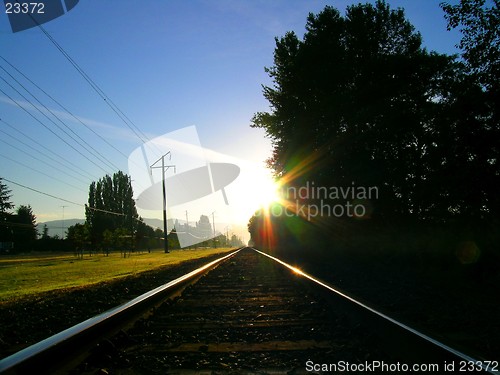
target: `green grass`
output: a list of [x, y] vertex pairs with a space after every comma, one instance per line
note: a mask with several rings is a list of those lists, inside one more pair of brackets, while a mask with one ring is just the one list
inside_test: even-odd
[[132, 253], [130, 257], [124, 258], [118, 253], [112, 253], [108, 256], [98, 255], [91, 256], [85, 255], [82, 260], [71, 254], [40, 254], [0, 256], [0, 303], [59, 289], [86, 286], [125, 277], [164, 266], [178, 264], [184, 261], [203, 257], [218, 253], [229, 252], [231, 248], [220, 248], [218, 249], [184, 250], [173, 250], [168, 255], [159, 250], [149, 253]]

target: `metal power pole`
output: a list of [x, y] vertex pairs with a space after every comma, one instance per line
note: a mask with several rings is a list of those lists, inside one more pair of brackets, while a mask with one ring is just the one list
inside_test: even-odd
[[216, 233], [214, 217], [215, 212], [216, 211], [212, 212], [213, 229], [214, 248], [217, 248], [216, 239]]
[[[162, 172], [162, 182], [163, 204], [163, 220], [164, 242], [164, 252], [169, 254], [168, 244], [167, 221], [167, 199], [166, 194], [165, 175], [165, 171], [171, 167], [173, 167], [175, 173], [175, 165], [170, 165], [166, 166], [164, 160], [165, 156], [169, 155], [169, 160], [171, 159], [171, 155], [170, 150], [154, 163], [149, 167], [152, 169], [161, 168]], [[161, 159], [161, 166], [154, 166], [160, 161]]]

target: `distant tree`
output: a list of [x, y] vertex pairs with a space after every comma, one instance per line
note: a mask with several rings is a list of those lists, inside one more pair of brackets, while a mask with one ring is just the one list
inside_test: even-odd
[[258, 209], [249, 220], [247, 228], [250, 234], [252, 245], [260, 249], [273, 251], [278, 248], [283, 248], [292, 250], [298, 246], [304, 248], [307, 246], [317, 244], [323, 242], [320, 232], [321, 228], [310, 223], [304, 220], [278, 203], [275, 203], [269, 207]]
[[103, 232], [107, 229], [113, 232], [119, 229], [126, 230], [129, 236], [136, 232], [138, 216], [133, 195], [130, 177], [120, 171], [111, 176], [107, 175], [96, 182], [92, 182], [89, 188], [89, 194], [88, 205], [86, 208], [86, 222], [89, 227], [92, 242], [97, 245], [103, 240]]
[[108, 229], [105, 229], [102, 235], [103, 237], [101, 247], [102, 245], [103, 252], [107, 257], [111, 251], [114, 250], [115, 246], [115, 240], [113, 232]]
[[180, 244], [177, 232], [175, 228], [171, 230], [171, 231], [168, 235], [168, 248], [171, 250], [176, 249], [180, 249]]
[[75, 255], [77, 255], [81, 258], [83, 258], [84, 251], [90, 246], [90, 232], [88, 224], [80, 224], [78, 223], [74, 225], [69, 227], [68, 226], [66, 239], [71, 243], [75, 251]]
[[487, 3], [493, 5], [489, 8], [485, 6], [486, 0], [461, 0], [458, 4], [454, 5], [444, 2], [440, 4], [445, 12], [445, 16], [448, 22], [448, 28], [451, 29], [459, 27], [463, 36], [458, 46], [463, 50], [463, 57], [469, 72], [478, 77], [480, 82], [489, 90], [498, 91], [500, 84], [499, 80], [500, 76], [500, 0], [494, 0]]
[[146, 249], [150, 250], [152, 242], [151, 241], [155, 236], [155, 230], [150, 226], [145, 223], [141, 217], [137, 222], [137, 226], [135, 234], [135, 239], [136, 245], [138, 249]]
[[12, 231], [9, 225], [10, 218], [11, 214], [9, 211], [13, 209], [14, 205], [11, 201], [11, 191], [6, 184], [3, 183], [3, 179], [0, 177], [0, 242], [12, 242]]
[[443, 125], [438, 131], [443, 139], [454, 140], [446, 143], [450, 151], [446, 157], [441, 156], [441, 165], [440, 174], [447, 183], [437, 182], [436, 186], [447, 187], [456, 186], [444, 194], [443, 201], [449, 201], [452, 211], [470, 220], [500, 218], [500, 198], [498, 194], [500, 187], [500, 0], [493, 0], [487, 8], [485, 0], [461, 0], [457, 5], [441, 4], [448, 22], [448, 29], [459, 28], [462, 34], [462, 38], [458, 46], [463, 52], [464, 69], [458, 75], [450, 91], [451, 95], [446, 102], [446, 110]]
[[213, 233], [212, 226], [210, 222], [209, 217], [205, 215], [201, 215], [199, 220], [196, 224], [196, 229], [199, 237], [204, 238], [209, 238], [211, 237]]
[[47, 224], [44, 224], [41, 236], [41, 239], [49, 239], [50, 237], [48, 233], [48, 228]]
[[133, 248], [133, 236], [131, 232], [126, 228], [116, 228], [113, 233], [114, 240], [115, 246], [120, 252], [123, 256], [125, 258], [130, 255]]
[[230, 241], [230, 246], [233, 247], [238, 247], [243, 246], [243, 241], [237, 235], [233, 234], [232, 235]]
[[49, 229], [47, 225], [48, 224], [44, 224], [41, 233], [37, 233], [39, 238], [37, 240], [35, 244], [35, 250], [40, 251], [50, 251], [54, 252], [63, 251], [67, 251], [71, 249], [71, 243], [65, 239], [61, 239], [57, 234], [53, 236], [49, 236]]
[[159, 240], [161, 240], [162, 239], [164, 234], [162, 229], [158, 228], [157, 227], [154, 231], [155, 237]]
[[0, 215], [2, 215], [6, 213], [14, 208], [14, 204], [11, 201], [11, 191], [6, 184], [3, 183], [3, 180], [0, 176]]
[[13, 223], [12, 227], [13, 231], [13, 235], [14, 245], [17, 250], [31, 250], [36, 239], [37, 239], [38, 235], [36, 227], [36, 217], [34, 214], [30, 205], [21, 205], [16, 209], [16, 214], [11, 217]]

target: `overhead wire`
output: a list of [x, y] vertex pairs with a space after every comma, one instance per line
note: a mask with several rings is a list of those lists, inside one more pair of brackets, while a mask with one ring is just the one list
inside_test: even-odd
[[[76, 202], [63, 198], [50, 194], [16, 182], [2, 176], [2, 180], [4, 180], [15, 185], [29, 190], [46, 196], [72, 204], [83, 207], [95, 211], [111, 214], [119, 216], [127, 216], [127, 215], [106, 210], [100, 209]], [[140, 219], [135, 219], [138, 220]]]
[[[40, 24], [33, 19], [40, 29], [49, 40], [69, 62], [92, 88], [110, 108], [135, 135], [145, 145], [149, 139], [133, 121], [120, 109], [92, 79], [68, 53], [64, 49]], [[84, 123], [78, 117], [74, 115], [58, 102], [43, 89], [37, 85], [19, 70], [4, 58], [1, 58], [32, 84], [40, 90], [63, 109], [79, 122], [85, 126], [97, 136], [123, 156], [127, 157], [119, 150]], [[4, 91], [0, 89], [0, 91], [14, 103], [66, 144], [92, 163], [105, 172], [107, 172], [102, 167], [94, 162], [64, 139], [54, 132], [41, 121], [30, 113], [28, 110]], [[57, 126], [54, 122], [17, 90], [4, 79], [1, 79], [6, 83], [27, 101], [31, 105]], [[56, 115], [45, 106], [21, 84], [16, 79], [16, 82], [35, 98], [41, 105], [55, 117], [62, 122]], [[79, 147], [86, 148], [77, 141], [66, 132], [61, 129], [67, 136], [71, 138], [81, 146]], [[161, 153], [154, 143], [152, 146]], [[2, 68], [10, 76], [15, 80], [12, 75]], [[102, 155], [95, 150], [97, 154]], [[77, 136], [81, 139], [77, 134], [73, 132]]]
[[84, 126], [95, 135], [99, 138], [110, 147], [112, 148], [124, 157], [127, 158], [127, 155], [125, 154], [93, 129], [74, 114], [56, 99], [36, 83], [14, 65], [10, 62], [0, 55], [0, 58], [19, 74], [23, 77], [34, 86], [43, 93], [74, 119], [82, 125]]
[[[106, 173], [108, 172], [100, 165], [76, 148], [70, 143], [41, 121], [29, 111], [21, 105], [18, 101], [13, 98], [2, 89], [0, 87], [0, 92], [1, 92], [20, 108], [24, 111], [31, 117], [40, 124], [71, 148], [83, 157]], [[27, 100], [23, 95], [19, 93], [24, 98]], [[0, 79], [4, 80], [1, 76]]]
[[[112, 148], [121, 155], [126, 158], [128, 156], [108, 141], [91, 127], [83, 121], [79, 117], [75, 115], [60, 102], [29, 77], [25, 74], [13, 64], [4, 57], [0, 55], [0, 57], [3, 61], [20, 75], [28, 82], [35, 87], [56, 104], [65, 112], [74, 119], [90, 131], [105, 143]], [[29, 92], [32, 97], [36, 97], [29, 90], [17, 81], [5, 68], [0, 66], [0, 68], [4, 71], [13, 79], [27, 91]], [[46, 105], [43, 105], [39, 99], [36, 99], [42, 106], [56, 117], [62, 122], [53, 112], [48, 109]], [[111, 162], [110, 162], [115, 170], [121, 169]], [[142, 185], [136, 181], [136, 185], [143, 187]], [[133, 160], [131, 162], [138, 166], [136, 162]], [[104, 158], [104, 157], [100, 152], [99, 154]], [[70, 129], [73, 133], [75, 132], [71, 129]]]
[[[93, 129], [70, 111], [62, 104], [45, 90], [37, 84], [13, 64], [4, 57], [0, 56], [3, 61], [20, 75], [27, 81], [39, 90], [70, 116], [85, 127], [104, 142], [124, 157], [127, 158], [125, 154], [109, 142]], [[55, 117], [65, 126], [103, 158], [107, 160], [102, 154], [86, 142], [70, 128], [55, 114], [45, 105], [31, 92], [11, 74], [7, 71], [4, 67], [0, 66], [1, 69], [6, 73], [19, 85], [35, 99], [42, 106]], [[109, 162], [115, 170], [119, 170], [120, 168], [110, 162]], [[137, 185], [142, 187], [140, 183], [136, 182]], [[133, 159], [131, 163], [137, 164]]]
[[0, 225], [3, 226], [14, 227], [18, 227], [33, 228], [33, 226], [32, 224], [16, 223], [14, 222], [0, 221]]
[[1, 179], [10, 183], [29, 190], [49, 197], [69, 203], [79, 206], [85, 207], [85, 205], [59, 197], [55, 196], [51, 194], [47, 193], [41, 191], [27, 186], [16, 182], [4, 177]]
[[[6, 72], [5, 68], [0, 66], [0, 68], [4, 71], [20, 86], [30, 95], [35, 99], [38, 103], [42, 107], [59, 121], [64, 127], [64, 128], [59, 125], [36, 106], [9, 83], [2, 77], [0, 77], [6, 83], [14, 90], [26, 100], [39, 112], [60, 130], [95, 158], [101, 162], [108, 165], [108, 167], [119, 169], [110, 162], [97, 150], [92, 146], [72, 129], [63, 121], [51, 110], [46, 106], [20, 82], [7, 71]], [[68, 133], [69, 130], [74, 136]], [[64, 130], [65, 127], [68, 131]]]
[[[40, 161], [35, 156], [16, 146], [10, 143], [5, 140], [0, 138], [0, 142], [7, 144], [8, 146], [17, 150], [30, 157], [36, 161]], [[78, 182], [86, 184], [87, 182], [80, 179], [78, 177], [72, 176], [66, 172], [59, 168], [53, 165], [50, 165], [50, 168], [58, 171], [78, 181]], [[13, 138], [19, 142], [25, 145], [27, 145], [26, 144], [7, 133], [2, 130], [0, 130], [0, 132], [7, 135], [8, 136]]]
[[62, 180], [58, 178], [36, 169], [19, 161], [12, 158], [1, 153], [0, 152], [0, 157], [2, 157], [10, 161], [20, 165], [35, 172], [43, 175], [50, 178], [51, 179], [59, 182], [72, 187], [80, 191], [85, 192], [87, 192], [76, 186]]
[[91, 87], [103, 100], [110, 108], [122, 121], [139, 139], [144, 144], [150, 140], [140, 129], [106, 94], [83, 69], [47, 31], [42, 25], [37, 23], [39, 28], [50, 41], [60, 52], [77, 71]]
[[[44, 154], [48, 158], [62, 166], [69, 169], [74, 168], [73, 164], [69, 167], [65, 165], [62, 161], [66, 161], [66, 158], [63, 157], [31, 137], [27, 134], [22, 131], [18, 128], [12, 125], [1, 118], [0, 117], [0, 122], [4, 124], [14, 131], [18, 133], [24, 138], [28, 139], [32, 142], [53, 155], [58, 159], [52, 157], [45, 153], [43, 153], [39, 150], [37, 150], [40, 154]], [[81, 174], [85, 174], [87, 178], [91, 179], [91, 180], [95, 178], [88, 172], [84, 170], [80, 167], [78, 172]], [[17, 141], [26, 144], [17, 138], [16, 138]], [[36, 150], [33, 146], [29, 146], [31, 149]]]

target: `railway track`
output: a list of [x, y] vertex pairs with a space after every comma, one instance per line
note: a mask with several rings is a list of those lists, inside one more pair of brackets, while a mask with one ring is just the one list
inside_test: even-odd
[[368, 372], [382, 373], [433, 372], [499, 373], [498, 363], [476, 360], [398, 322], [358, 302], [329, 286], [274, 258], [250, 248], [244, 248], [185, 276], [100, 317], [95, 317], [96, 321], [73, 327], [73, 331], [47, 342], [36, 345], [1, 361], [0, 370], [12, 373], [129, 374], [246, 373], [254, 374]]

